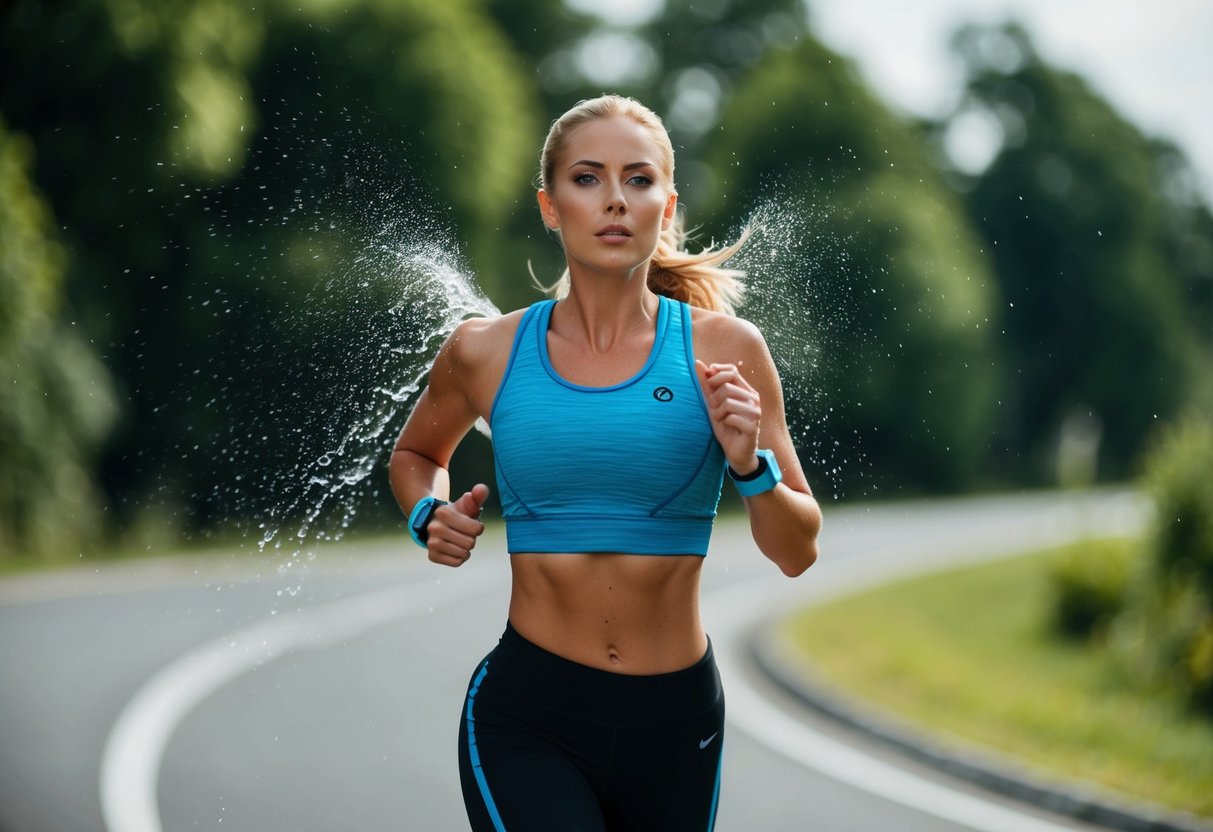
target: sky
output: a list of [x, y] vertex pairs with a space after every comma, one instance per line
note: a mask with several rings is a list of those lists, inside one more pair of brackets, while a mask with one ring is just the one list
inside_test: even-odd
[[[947, 112], [961, 89], [960, 66], [947, 45], [951, 34], [962, 22], [1020, 21], [1032, 36], [1037, 49], [1050, 64], [1079, 73], [1124, 116], [1147, 134], [1171, 139], [1185, 151], [1197, 171], [1206, 201], [1213, 205], [1213, 0], [895, 0], [809, 0], [810, 29], [828, 46], [854, 60], [862, 76], [879, 96], [894, 108], [914, 115], [935, 117]], [[645, 21], [657, 13], [665, 0], [617, 0], [609, 5], [609, 22], [622, 26]], [[980, 163], [983, 132], [981, 124], [966, 124], [959, 137], [968, 140], [974, 167]], [[574, 8], [602, 14], [600, 0], [566, 0]]]
[[1079, 73], [1123, 115], [1148, 134], [1169, 138], [1184, 149], [1197, 171], [1206, 200], [1213, 205], [1213, 2], [1207, 0], [917, 0], [913, 4], [891, 0], [816, 0], [810, 3], [810, 25], [815, 34], [832, 48], [854, 59], [864, 79], [889, 104], [910, 114], [936, 116], [948, 110], [960, 88], [960, 64], [949, 54], [948, 39], [960, 21], [997, 22], [1015, 18], [1030, 31], [1037, 49], [1048, 63]]

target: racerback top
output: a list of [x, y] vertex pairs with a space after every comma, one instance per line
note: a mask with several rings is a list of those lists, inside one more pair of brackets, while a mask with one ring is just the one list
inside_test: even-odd
[[655, 337], [648, 360], [635, 376], [615, 385], [591, 388], [571, 383], [557, 374], [548, 355], [547, 334], [554, 301], [542, 301], [530, 307], [520, 321], [507, 366], [489, 415], [498, 484], [510, 553], [577, 552], [613, 552], [644, 555], [706, 555], [725, 470], [725, 456], [711, 429], [706, 404], [694, 368], [691, 311], [685, 304], [660, 296]]

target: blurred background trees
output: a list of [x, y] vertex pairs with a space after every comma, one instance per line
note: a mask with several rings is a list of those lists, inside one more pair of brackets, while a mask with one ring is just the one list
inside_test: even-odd
[[1009, 417], [999, 440], [1008, 466], [1033, 481], [1047, 476], [1060, 435], [1077, 424], [1102, 433], [1101, 472], [1106, 476], [1125, 476], [1152, 425], [1193, 401], [1209, 402], [1211, 325], [1207, 297], [1213, 278], [1213, 237], [1208, 234], [1209, 211], [1192, 193], [1193, 178], [1176, 148], [1150, 139], [1122, 118], [1078, 76], [1044, 65], [1021, 27], [997, 29], [964, 28], [954, 41], [967, 66], [967, 94], [960, 110], [971, 117], [976, 110], [994, 120], [1001, 135], [1001, 150], [982, 174], [960, 180], [974, 223], [986, 242], [1002, 303], [1000, 319], [1014, 363], [1008, 378]]
[[[746, 313], [761, 324], [781, 365], [803, 460], [823, 492], [848, 497], [1123, 478], [1158, 425], [1213, 403], [1213, 219], [1181, 151], [1142, 134], [1078, 77], [1045, 64], [1019, 27], [963, 28], [954, 40], [969, 77], [963, 102], [940, 123], [914, 123], [893, 112], [864, 87], [848, 60], [813, 39], [801, 0], [657, 4], [652, 14], [604, 22], [584, 3], [559, 0], [382, 0], [278, 2], [112, 0], [15, 1], [0, 13], [0, 363], [7, 392], [0, 404], [0, 546], [5, 554], [67, 554], [108, 545], [144, 525], [177, 535], [260, 521], [292, 500], [332, 448], [359, 441], [383, 456], [397, 429], [408, 377], [437, 343], [404, 341], [421, 324], [392, 310], [424, 306], [407, 254], [470, 274], [500, 309], [534, 301], [526, 264], [545, 282], [559, 273], [561, 251], [537, 223], [531, 186], [546, 124], [576, 100], [608, 89], [637, 96], [665, 116], [678, 152], [678, 186], [701, 241], [732, 239], [747, 222], [759, 230], [743, 264], [754, 274]], [[1000, 136], [994, 157], [978, 169], [957, 162], [949, 137], [977, 120]], [[395, 517], [377, 472], [359, 498], [376, 518]], [[473, 469], [489, 470], [485, 445], [474, 445]], [[350, 438], [351, 423], [391, 422]]]

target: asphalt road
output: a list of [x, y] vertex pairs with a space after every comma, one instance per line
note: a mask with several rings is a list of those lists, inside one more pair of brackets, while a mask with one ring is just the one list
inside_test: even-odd
[[[455, 747], [458, 715], [468, 677], [503, 629], [508, 591], [508, 564], [500, 531], [491, 529], [470, 564], [456, 571], [429, 565], [406, 540], [331, 547], [293, 563], [233, 556], [184, 561], [151, 561], [8, 580], [0, 584], [0, 832], [125, 832], [329, 830], [457, 830], [466, 828], [458, 787]], [[782, 610], [890, 578], [1072, 538], [1088, 529], [1131, 528], [1141, 520], [1140, 504], [1126, 495], [1067, 498], [1050, 494], [943, 502], [886, 504], [827, 510], [821, 562], [795, 582], [785, 578], [755, 550], [743, 522], [720, 522], [703, 575], [703, 615], [724, 675], [729, 724], [718, 830], [872, 832], [1054, 832], [1085, 828], [977, 792], [891, 758], [805, 713], [770, 686], [747, 658], [746, 636]]]

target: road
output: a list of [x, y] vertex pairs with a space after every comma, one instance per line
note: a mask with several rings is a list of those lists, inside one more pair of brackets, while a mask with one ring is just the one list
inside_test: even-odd
[[[497, 639], [505, 619], [509, 569], [500, 529], [490, 529], [470, 564], [456, 571], [431, 566], [407, 540], [329, 546], [313, 556], [276, 561], [237, 556], [137, 563], [13, 579], [0, 583], [0, 832], [124, 832], [328, 830], [457, 830], [466, 828], [459, 792], [454, 742], [460, 705], [470, 671]], [[782, 610], [895, 577], [1072, 538], [1089, 529], [1131, 528], [1141, 520], [1140, 503], [1122, 494], [1065, 498], [1048, 494], [827, 508], [820, 564], [793, 582], [757, 554], [743, 522], [720, 522], [704, 569], [702, 610], [724, 675], [729, 723], [718, 830], [960, 832], [1048, 832], [1089, 829], [978, 793], [888, 757], [814, 718], [776, 692], [752, 666], [745, 647], [748, 634]]]

